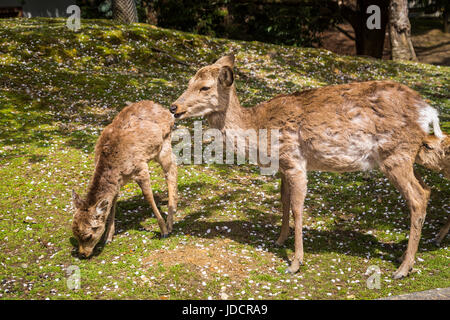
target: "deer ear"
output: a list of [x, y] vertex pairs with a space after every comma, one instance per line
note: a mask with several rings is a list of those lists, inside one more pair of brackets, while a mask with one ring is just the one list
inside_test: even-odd
[[232, 85], [234, 81], [234, 77], [233, 70], [228, 66], [223, 66], [220, 70], [218, 78], [220, 84], [224, 85], [228, 87]]
[[235, 60], [235, 58], [233, 54], [232, 54], [225, 56], [219, 59], [214, 63], [221, 66], [227, 66], [231, 68], [233, 68]]
[[109, 202], [107, 199], [103, 199], [103, 200], [98, 201], [96, 205], [96, 212], [95, 219], [98, 220], [99, 220], [105, 217], [109, 206]]
[[72, 191], [72, 200], [74, 207], [78, 209], [82, 207], [84, 203], [80, 196], [73, 190]]

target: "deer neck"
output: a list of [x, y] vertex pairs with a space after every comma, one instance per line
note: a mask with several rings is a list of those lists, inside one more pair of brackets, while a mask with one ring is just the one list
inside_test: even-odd
[[117, 194], [119, 190], [120, 186], [119, 175], [114, 173], [114, 170], [111, 170], [109, 166], [106, 165], [104, 160], [101, 156], [97, 162], [93, 176], [88, 188], [88, 192], [86, 197], [86, 201], [89, 206], [96, 204], [99, 200], [106, 199], [110, 199], [114, 198]]
[[221, 112], [216, 112], [212, 114], [207, 117], [209, 125], [212, 127], [220, 130], [224, 133], [230, 129], [257, 129], [254, 121], [253, 108], [246, 108], [242, 107], [239, 101], [235, 88], [233, 84], [229, 91], [229, 95], [219, 99], [219, 103], [225, 107], [225, 111]]

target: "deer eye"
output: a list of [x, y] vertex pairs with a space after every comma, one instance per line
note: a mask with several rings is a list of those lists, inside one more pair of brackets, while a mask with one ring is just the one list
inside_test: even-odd
[[426, 149], [431, 150], [433, 150], [433, 148], [429, 145], [427, 143], [423, 143], [423, 145]]
[[206, 91], [210, 89], [212, 87], [205, 87], [207, 86], [203, 87], [199, 90], [202, 91]]

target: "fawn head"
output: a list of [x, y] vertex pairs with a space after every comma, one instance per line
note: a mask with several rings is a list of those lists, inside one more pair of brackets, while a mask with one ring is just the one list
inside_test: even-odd
[[100, 241], [105, 230], [106, 222], [110, 208], [110, 201], [106, 199], [101, 199], [94, 205], [89, 207], [80, 197], [75, 191], [72, 191], [72, 198], [75, 211], [73, 218], [72, 229], [74, 237], [77, 238], [79, 254], [84, 257], [88, 257], [92, 254], [95, 247], [99, 241]]

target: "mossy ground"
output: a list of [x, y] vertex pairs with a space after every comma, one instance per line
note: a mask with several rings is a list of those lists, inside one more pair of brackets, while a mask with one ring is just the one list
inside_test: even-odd
[[[294, 275], [284, 273], [294, 246], [292, 234], [284, 247], [275, 246], [281, 223], [279, 191], [280, 183], [276, 177], [260, 176], [258, 167], [218, 165], [179, 165], [179, 207], [172, 237], [160, 239], [157, 223], [135, 184], [124, 186], [119, 200], [115, 240], [86, 261], [77, 258], [71, 232], [71, 190], [85, 191], [93, 169], [93, 147], [100, 132], [127, 102], [149, 98], [167, 106], [183, 92], [189, 79], [197, 69], [232, 50], [237, 54], [236, 80], [238, 93], [244, 106], [249, 106], [282, 93], [333, 84], [374, 79], [393, 79], [416, 89], [440, 111], [443, 131], [450, 132], [449, 68], [416, 63], [404, 63], [335, 55], [327, 51], [216, 39], [139, 24], [124, 26], [101, 20], [83, 20], [80, 32], [69, 31], [63, 19], [1, 19], [0, 27], [0, 298], [5, 299], [185, 299], [369, 299], [433, 288], [450, 286], [448, 236], [440, 248], [434, 245], [433, 239], [449, 214], [450, 183], [441, 176], [418, 167], [432, 192], [414, 272], [406, 279], [395, 281], [390, 277], [399, 264], [395, 261], [406, 248], [409, 225], [408, 211], [402, 198], [379, 172], [342, 174], [326, 173], [310, 173], [304, 221], [305, 265]], [[167, 191], [160, 167], [151, 162], [153, 188], [164, 213], [167, 209]], [[381, 269], [381, 289], [368, 289], [365, 272], [373, 264]], [[70, 290], [67, 284], [69, 266], [80, 267], [81, 289]], [[193, 128], [191, 119], [177, 125]]]

